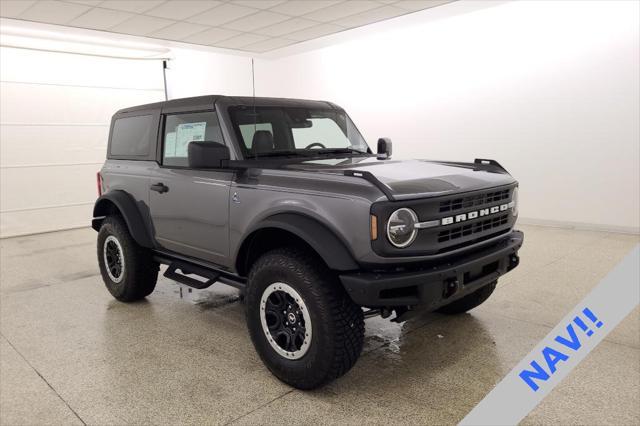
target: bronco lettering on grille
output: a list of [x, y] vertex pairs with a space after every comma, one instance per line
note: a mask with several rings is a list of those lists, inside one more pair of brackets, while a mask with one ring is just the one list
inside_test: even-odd
[[478, 210], [447, 217], [441, 219], [440, 225], [448, 225], [474, 219], [481, 217], [492, 215], [497, 213], [502, 212], [514, 207], [514, 202], [512, 202]]

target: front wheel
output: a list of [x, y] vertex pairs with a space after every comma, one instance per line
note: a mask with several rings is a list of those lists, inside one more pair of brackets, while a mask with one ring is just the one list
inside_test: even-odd
[[246, 297], [247, 323], [253, 344], [264, 363], [274, 375], [284, 382], [299, 389], [313, 389], [343, 375], [354, 365], [362, 350], [364, 335], [364, 319], [362, 310], [352, 302], [342, 287], [321, 262], [312, 256], [303, 254], [293, 249], [277, 249], [262, 256], [251, 269]]

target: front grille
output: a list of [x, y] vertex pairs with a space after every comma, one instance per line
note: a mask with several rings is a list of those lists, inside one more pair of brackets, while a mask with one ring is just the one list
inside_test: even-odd
[[507, 224], [509, 218], [509, 214], [504, 214], [499, 216], [481, 221], [453, 228], [443, 231], [438, 234], [438, 242], [442, 243], [481, 232], [488, 231], [494, 228]]
[[453, 199], [441, 202], [439, 210], [441, 212], [449, 212], [494, 203], [504, 200], [509, 199], [510, 189], [505, 189], [496, 191], [470, 196]]
[[438, 226], [426, 227], [420, 229], [415, 240], [410, 246], [400, 249], [392, 246], [386, 238], [379, 238], [371, 242], [373, 250], [379, 255], [387, 257], [427, 256], [462, 252], [466, 249], [472, 250], [483, 243], [496, 239], [511, 232], [515, 219], [512, 210], [508, 205], [512, 198], [515, 183], [513, 184], [432, 198], [404, 200], [400, 202], [381, 202], [373, 204], [371, 213], [378, 217], [378, 235], [386, 235], [385, 225], [392, 212], [400, 207], [410, 208], [415, 211], [420, 221], [438, 223]]

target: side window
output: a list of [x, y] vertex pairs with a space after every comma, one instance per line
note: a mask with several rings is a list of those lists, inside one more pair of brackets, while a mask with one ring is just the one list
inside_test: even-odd
[[136, 116], [116, 119], [112, 131], [110, 149], [110, 154], [114, 156], [130, 156], [134, 157], [147, 156], [149, 152], [152, 130], [154, 123], [153, 115]]
[[163, 153], [163, 165], [171, 166], [188, 167], [188, 144], [193, 141], [203, 142], [203, 141], [223, 143], [223, 140], [218, 120], [215, 112], [210, 112], [188, 113], [183, 114], [167, 115], [165, 122]]

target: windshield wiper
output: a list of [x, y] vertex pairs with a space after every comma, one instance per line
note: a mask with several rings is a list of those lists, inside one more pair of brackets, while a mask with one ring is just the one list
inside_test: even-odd
[[250, 155], [247, 159], [256, 159], [270, 157], [294, 157], [298, 156], [303, 157], [310, 157], [327, 154], [340, 154], [344, 153], [346, 154], [350, 153], [357, 154], [366, 154], [366, 152], [350, 148], [329, 148], [327, 149], [305, 149], [291, 150], [269, 151]]
[[250, 155], [249, 158], [255, 159], [256, 158], [272, 157], [287, 156], [294, 156], [298, 154], [297, 152], [293, 151], [268, 151], [266, 152], [258, 153]]
[[314, 152], [317, 152], [321, 154], [326, 154], [345, 153], [364, 154], [368, 153], [365, 151], [361, 151], [356, 149], [350, 148], [328, 148], [326, 149], [314, 150]]
[[308, 150], [281, 150], [277, 151], [267, 151], [260, 153], [254, 154], [249, 157], [253, 159], [267, 157], [281, 157], [288, 156], [293, 157], [298, 156], [307, 157], [311, 155]]

